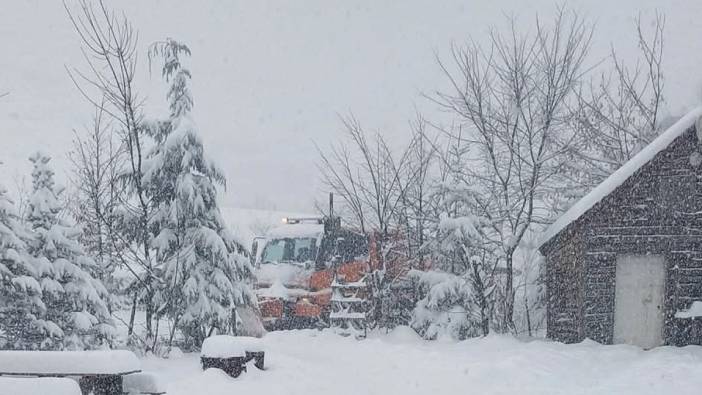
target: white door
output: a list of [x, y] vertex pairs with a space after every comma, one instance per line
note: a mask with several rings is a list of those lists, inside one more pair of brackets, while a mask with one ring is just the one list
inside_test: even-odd
[[616, 268], [615, 298], [614, 343], [622, 343], [636, 345], [647, 349], [662, 345], [662, 339], [664, 300], [665, 263], [663, 257], [652, 255], [626, 255], [618, 257]]

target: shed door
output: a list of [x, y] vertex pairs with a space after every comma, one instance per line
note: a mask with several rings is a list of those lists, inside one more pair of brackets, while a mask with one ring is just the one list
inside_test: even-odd
[[663, 257], [647, 255], [628, 255], [618, 257], [616, 269], [616, 283], [614, 332], [613, 337], [614, 343], [622, 343], [635, 345], [645, 348], [652, 348], [662, 344], [662, 337], [664, 302], [665, 263]]

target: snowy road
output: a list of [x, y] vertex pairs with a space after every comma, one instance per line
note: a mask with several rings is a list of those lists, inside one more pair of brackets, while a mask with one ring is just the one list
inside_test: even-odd
[[313, 331], [268, 333], [265, 340], [268, 348], [266, 356], [267, 370], [262, 372], [252, 368], [237, 379], [228, 378], [219, 370], [200, 371], [197, 355], [190, 354], [175, 360], [145, 359], [144, 368], [158, 373], [167, 384], [169, 395], [226, 394], [326, 394], [421, 394], [425, 395], [460, 394], [699, 394], [702, 390], [702, 347], [671, 348], [665, 347], [646, 352], [630, 346], [603, 346], [590, 342], [574, 345], [563, 345], [544, 341], [522, 342], [506, 337], [495, 336], [458, 343], [426, 342], [414, 338], [411, 334], [401, 331], [360, 341]]

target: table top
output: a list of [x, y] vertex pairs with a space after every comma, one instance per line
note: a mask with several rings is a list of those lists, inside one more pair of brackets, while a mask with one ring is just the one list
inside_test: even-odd
[[0, 375], [16, 375], [46, 377], [81, 376], [103, 376], [124, 375], [142, 371], [139, 359], [132, 352], [124, 350], [106, 350], [104, 351], [0, 351]]

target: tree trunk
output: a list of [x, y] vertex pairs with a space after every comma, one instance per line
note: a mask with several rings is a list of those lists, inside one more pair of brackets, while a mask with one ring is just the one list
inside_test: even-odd
[[153, 327], [152, 323], [153, 319], [154, 312], [153, 301], [154, 293], [152, 289], [152, 281], [151, 276], [149, 276], [147, 286], [148, 288], [146, 294], [145, 300], [146, 310], [145, 314], [146, 328], [146, 339], [147, 347], [154, 340]]
[[531, 338], [532, 334], [532, 329], [530, 319], [530, 313], [528, 303], [528, 298], [525, 296], [524, 300], [525, 308], [526, 319], [527, 323], [527, 328], [528, 334]]
[[180, 316], [178, 315], [177, 314], [174, 320], [173, 325], [170, 332], [168, 343], [168, 350], [170, 351], [172, 347], [172, 344], [177, 326], [178, 325]]
[[513, 319], [514, 306], [513, 271], [513, 258], [514, 250], [510, 250], [506, 257], [506, 271], [505, 294], [505, 303], [504, 320], [505, 330], [513, 332], [515, 331], [515, 327]]
[[129, 323], [128, 330], [128, 336], [131, 336], [133, 333], [135, 317], [136, 310], [137, 306], [138, 294], [139, 293], [135, 292], [133, 300], [132, 308], [131, 310]]
[[487, 336], [489, 333], [489, 318], [487, 312], [487, 307], [485, 302], [484, 302], [482, 303], [481, 304], [481, 327], [483, 334], [483, 336]]

